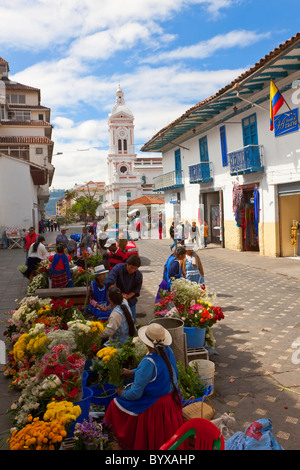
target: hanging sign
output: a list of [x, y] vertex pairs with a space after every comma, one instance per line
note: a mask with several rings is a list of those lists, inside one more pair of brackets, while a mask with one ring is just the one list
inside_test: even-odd
[[286, 112], [274, 117], [274, 123], [275, 137], [276, 137], [290, 133], [299, 130], [298, 117], [298, 108]]

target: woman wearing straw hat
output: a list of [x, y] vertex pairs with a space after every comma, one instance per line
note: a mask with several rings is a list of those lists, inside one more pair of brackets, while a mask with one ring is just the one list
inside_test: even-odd
[[89, 293], [89, 304], [86, 310], [87, 313], [92, 313], [97, 319], [106, 321], [109, 317], [111, 312], [111, 307], [110, 303], [108, 299], [108, 289], [104, 284], [104, 280], [106, 277], [109, 270], [105, 269], [105, 265], [99, 265], [94, 268], [95, 278], [90, 284]]
[[158, 323], [153, 323], [139, 328], [138, 333], [139, 338], [147, 347], [149, 352], [142, 360], [137, 368], [133, 372], [124, 368], [123, 375], [129, 377], [133, 377], [133, 383], [130, 389], [118, 389], [118, 396], [110, 403], [104, 418], [104, 423], [113, 430], [120, 446], [125, 449], [132, 450], [152, 450], [159, 449], [178, 429], [183, 423], [181, 399], [177, 386], [178, 380], [178, 372], [175, 357], [170, 347], [172, 340], [170, 333]]

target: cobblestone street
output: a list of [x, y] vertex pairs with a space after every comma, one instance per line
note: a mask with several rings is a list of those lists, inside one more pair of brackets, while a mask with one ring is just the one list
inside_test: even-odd
[[[207, 249], [199, 252], [204, 268], [206, 285], [209, 291], [217, 295], [216, 304], [224, 310], [225, 319], [212, 328], [216, 342], [214, 349], [210, 351], [210, 358], [215, 364], [215, 390], [211, 400], [217, 414], [230, 411], [234, 412], [236, 420], [236, 431], [243, 431], [247, 425], [258, 419], [267, 418], [272, 419], [275, 438], [284, 448], [294, 450], [299, 449], [300, 390], [300, 365], [292, 362], [292, 355], [297, 350], [291, 346], [300, 336], [300, 261], [296, 260], [268, 259], [253, 253], [237, 253], [211, 245]], [[169, 240], [141, 240], [137, 242], [142, 262], [141, 270], [144, 276], [144, 282], [137, 308], [137, 322], [145, 324], [152, 319], [154, 299], [161, 280], [163, 265], [170, 253]], [[0, 250], [0, 320], [5, 320], [4, 314], [15, 307], [14, 301], [24, 296], [27, 282], [16, 269], [24, 260], [25, 254], [20, 250]], [[0, 431], [7, 429], [9, 421], [5, 414], [15, 396], [7, 390], [8, 383], [1, 373], [0, 386], [1, 407], [0, 412], [1, 425]], [[51, 243], [56, 234], [46, 233], [46, 240]], [[1, 339], [6, 323], [0, 323]]]
[[[217, 305], [222, 307], [226, 319], [212, 327], [216, 342], [210, 358], [215, 364], [215, 392], [211, 399], [217, 413], [234, 411], [238, 430], [244, 430], [248, 424], [258, 419], [267, 418], [272, 419], [275, 438], [286, 449], [299, 449], [300, 389], [300, 365], [292, 363], [293, 343], [300, 335], [300, 309], [299, 268], [294, 265], [289, 277], [275, 272], [273, 265], [276, 260], [280, 271], [284, 272], [283, 263], [279, 260], [267, 259], [253, 253], [236, 253], [212, 246], [199, 252], [204, 268], [206, 285], [209, 291], [217, 295]], [[153, 303], [162, 274], [163, 264], [170, 252], [168, 240], [142, 241], [138, 242], [143, 262], [144, 286], [137, 311], [147, 315], [147, 319], [151, 319]], [[247, 256], [256, 257], [258, 267], [249, 266], [246, 262]], [[287, 260], [293, 263], [298, 263], [300, 269], [300, 260]], [[144, 324], [145, 316], [138, 319]]]

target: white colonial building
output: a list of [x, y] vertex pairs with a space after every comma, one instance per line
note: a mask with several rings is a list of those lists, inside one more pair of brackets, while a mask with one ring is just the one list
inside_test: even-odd
[[108, 206], [119, 202], [122, 198], [133, 199], [140, 197], [142, 195], [141, 178], [134, 170], [134, 165], [136, 158], [134, 139], [134, 117], [130, 109], [126, 106], [123, 92], [119, 87], [116, 92], [116, 102], [108, 118], [109, 132], [109, 152], [107, 160], [108, 168], [108, 183], [105, 188], [105, 202]]
[[163, 172], [162, 157], [153, 157], [137, 156], [135, 151], [134, 128], [134, 115], [125, 103], [123, 90], [119, 87], [116, 92], [116, 101], [111, 113], [108, 115], [109, 137], [109, 151], [107, 159], [108, 171], [108, 181], [105, 187], [105, 195], [104, 202], [107, 207], [118, 203], [125, 200], [130, 201], [145, 195], [153, 196], [154, 178]]
[[[300, 35], [299, 33], [275, 49], [244, 73], [212, 96], [198, 103], [173, 122], [161, 130], [140, 149], [146, 152], [161, 152], [163, 157], [163, 174], [155, 179], [155, 190], [165, 192], [166, 221], [169, 225], [173, 219], [198, 223], [199, 228], [203, 229], [204, 219], [209, 225], [209, 240], [231, 249], [242, 251], [258, 251], [264, 256], [292, 256], [300, 252], [298, 235], [298, 246], [292, 244], [291, 227], [298, 226], [300, 219], [300, 143], [299, 120], [300, 84], [299, 78], [300, 62]], [[270, 85], [272, 79], [286, 101], [275, 116], [274, 131], [270, 131]]]
[[53, 147], [52, 134], [52, 126], [50, 122], [50, 108], [41, 105], [41, 91], [36, 88], [9, 80], [9, 65], [4, 59], [0, 58], [0, 230], [2, 235], [6, 228], [27, 229], [32, 225], [38, 231], [38, 223], [43, 215], [44, 205], [48, 202], [50, 195], [49, 189], [51, 185], [54, 172], [54, 168], [52, 164]]

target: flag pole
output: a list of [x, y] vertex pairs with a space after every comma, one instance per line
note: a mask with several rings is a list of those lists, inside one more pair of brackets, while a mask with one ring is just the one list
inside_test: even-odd
[[274, 82], [273, 82], [275, 86], [279, 92], [282, 97], [283, 100], [291, 113], [294, 117], [299, 126], [300, 126], [300, 124], [298, 120], [296, 115], [295, 115], [286, 101], [284, 97]]
[[299, 126], [300, 126], [300, 124], [297, 118], [297, 117], [291, 109], [287, 102], [286, 101], [284, 97], [283, 98], [283, 99], [286, 105], [291, 113], [294, 117]]

